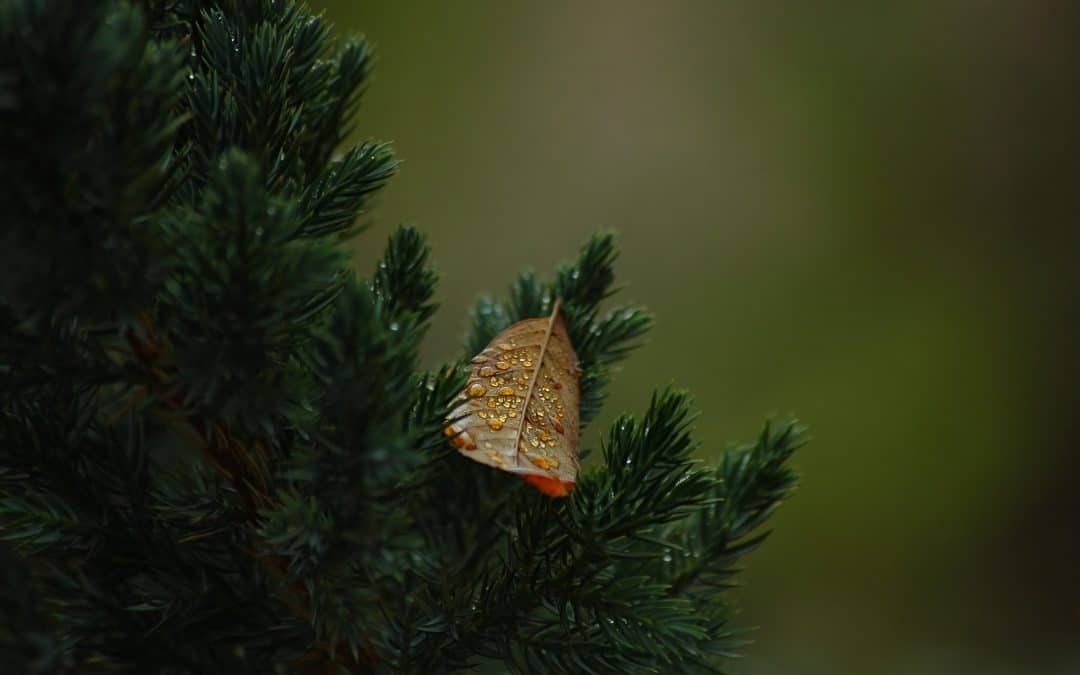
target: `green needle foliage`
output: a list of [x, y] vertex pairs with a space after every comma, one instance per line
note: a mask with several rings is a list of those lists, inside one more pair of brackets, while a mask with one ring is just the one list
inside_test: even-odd
[[726, 593], [741, 557], [762, 542], [761, 525], [795, 485], [787, 463], [803, 432], [791, 422], [767, 425], [755, 444], [730, 450], [715, 468], [696, 461], [689, 395], [670, 389], [655, 394], [642, 418], [620, 417], [568, 499], [550, 500], [520, 480], [463, 458], [441, 436], [449, 408], [466, 380], [462, 364], [512, 321], [547, 315], [561, 297], [582, 370], [582, 421], [598, 411], [614, 369], [650, 328], [651, 316], [632, 305], [601, 311], [614, 291], [612, 235], [596, 235], [548, 281], [526, 272], [511, 285], [508, 300], [480, 299], [461, 361], [427, 373], [418, 368], [418, 353], [434, 308], [436, 278], [422, 234], [403, 227], [390, 238], [378, 267], [367, 280], [350, 273], [345, 246], [369, 200], [397, 168], [388, 146], [372, 142], [344, 148], [372, 59], [366, 42], [332, 39], [328, 23], [291, 0], [0, 0], [0, 402], [0, 673], [432, 673], [458, 671], [539, 673], [720, 672], [740, 643]]

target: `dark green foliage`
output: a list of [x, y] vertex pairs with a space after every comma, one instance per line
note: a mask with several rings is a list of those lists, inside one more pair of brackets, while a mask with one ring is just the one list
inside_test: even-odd
[[[713, 672], [736, 646], [726, 595], [736, 561], [762, 541], [758, 529], [795, 483], [786, 462], [802, 436], [790, 423], [767, 426], [755, 445], [730, 450], [714, 469], [695, 461], [690, 399], [679, 390], [657, 393], [643, 418], [620, 417], [568, 499], [552, 501], [516, 478], [463, 459], [442, 437], [448, 411], [466, 379], [460, 364], [420, 373], [417, 354], [436, 306], [431, 254], [417, 229], [399, 228], [370, 278], [349, 272], [345, 247], [370, 197], [397, 168], [388, 147], [374, 141], [343, 149], [372, 59], [363, 40], [333, 41], [328, 24], [290, 0], [87, 0], [0, 0], [0, 194], [4, 216], [0, 261], [0, 672], [257, 673], [432, 673], [475, 668], [521, 672]], [[582, 420], [596, 414], [617, 363], [638, 344], [652, 320], [640, 307], [604, 307], [614, 291], [615, 237], [591, 237], [577, 259], [546, 280], [526, 272], [512, 284], [509, 299], [479, 301], [464, 359], [515, 320], [548, 315], [560, 297], [582, 368]]]
[[155, 236], [145, 216], [162, 195], [172, 169], [174, 135], [185, 117], [178, 106], [184, 95], [183, 52], [176, 41], [155, 41], [141, 13], [127, 4], [98, 2], [66, 3], [27, 0], [0, 2], [0, 130], [0, 198], [5, 226], [0, 243], [0, 262], [10, 273], [4, 275], [0, 292], [19, 309], [21, 320], [47, 320], [54, 307], [88, 320], [145, 306], [153, 296]]

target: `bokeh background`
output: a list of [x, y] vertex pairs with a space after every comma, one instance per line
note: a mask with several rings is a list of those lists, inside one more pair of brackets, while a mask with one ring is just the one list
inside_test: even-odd
[[732, 668], [746, 674], [1080, 674], [1080, 449], [1077, 444], [1078, 208], [1078, 3], [942, 0], [894, 2], [627, 1], [311, 2], [346, 31], [362, 32], [377, 45], [380, 61], [357, 126], [359, 134], [393, 141], [403, 164], [357, 243], [356, 265], [367, 270], [393, 225], [413, 221], [429, 233], [442, 279], [439, 313], [426, 350], [431, 364], [457, 355], [471, 302], [481, 292], [502, 292], [520, 268], [548, 271], [599, 227], [621, 232], [623, 299], [647, 303], [659, 319], [650, 341], [619, 374], [605, 416], [589, 432], [590, 445], [618, 410], [642, 411], [653, 388], [673, 382], [697, 394], [702, 458], [713, 457], [731, 441], [752, 438], [766, 414], [794, 412], [812, 427], [814, 440], [798, 459], [804, 486], [776, 519], [777, 533], [751, 561], [739, 591], [742, 625], [759, 627], [745, 659]]

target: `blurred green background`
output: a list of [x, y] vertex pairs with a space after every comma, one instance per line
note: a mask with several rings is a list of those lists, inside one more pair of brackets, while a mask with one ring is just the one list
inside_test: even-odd
[[312, 2], [344, 30], [365, 33], [381, 55], [359, 122], [359, 134], [393, 141], [404, 166], [372, 213], [372, 230], [357, 241], [357, 265], [368, 270], [390, 229], [400, 221], [417, 222], [429, 235], [442, 279], [439, 314], [425, 356], [432, 363], [457, 355], [471, 302], [481, 292], [502, 292], [520, 268], [548, 271], [600, 226], [621, 232], [623, 299], [647, 303], [659, 319], [650, 341], [621, 371], [603, 418], [586, 435], [591, 445], [617, 411], [642, 411], [652, 388], [674, 382], [695, 392], [702, 415], [696, 428], [707, 459], [734, 440], [752, 438], [766, 414], [795, 412], [812, 427], [815, 440], [798, 459], [804, 486], [779, 515], [776, 534], [751, 561], [739, 592], [742, 625], [761, 626], [738, 671], [746, 674], [1080, 673], [1080, 512], [1075, 342], [1078, 314], [1077, 104], [1080, 12], [1071, 4], [947, 0], [892, 3], [656, 2], [324, 2]]

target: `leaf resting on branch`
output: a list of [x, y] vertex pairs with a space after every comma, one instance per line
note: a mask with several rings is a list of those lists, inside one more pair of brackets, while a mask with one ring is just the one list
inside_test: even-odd
[[463, 455], [481, 463], [519, 475], [549, 496], [564, 497], [573, 489], [578, 473], [579, 379], [580, 373], [577, 358], [569, 339], [560, 301], [556, 300], [550, 318], [523, 320], [499, 333], [487, 347], [470, 361], [471, 378], [459, 396], [461, 403], [450, 412], [450, 425], [444, 430]]

